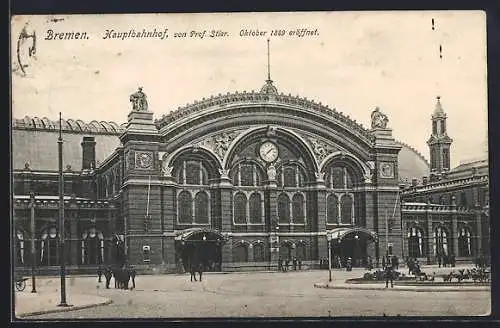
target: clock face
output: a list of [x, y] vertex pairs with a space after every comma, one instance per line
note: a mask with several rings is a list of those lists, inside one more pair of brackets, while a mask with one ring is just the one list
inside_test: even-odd
[[278, 148], [273, 142], [267, 141], [260, 146], [259, 153], [261, 158], [266, 162], [270, 163], [275, 161], [278, 157]]

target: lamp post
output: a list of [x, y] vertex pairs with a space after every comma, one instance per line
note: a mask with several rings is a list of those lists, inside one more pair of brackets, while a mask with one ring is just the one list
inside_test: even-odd
[[33, 192], [30, 192], [30, 204], [31, 236], [31, 265], [32, 287], [32, 293], [36, 293], [36, 281], [35, 276], [36, 256], [36, 251], [35, 244], [36, 240], [35, 231], [36, 230], [35, 225], [35, 196]]
[[60, 270], [61, 290], [60, 288], [61, 297], [60, 304], [57, 306], [63, 307], [67, 307], [68, 305], [66, 301], [66, 293], [65, 270], [65, 241], [64, 230], [65, 232], [64, 223], [64, 190], [63, 167], [63, 150], [62, 127], [62, 120], [61, 113], [59, 113], [59, 127], [58, 150], [59, 172], [59, 226], [60, 248]]
[[329, 282], [333, 281], [332, 280], [332, 273], [331, 256], [331, 245], [332, 235], [329, 233], [327, 233], [328, 251], [328, 258], [329, 276]]
[[353, 261], [357, 264], [355, 265], [359, 265], [359, 247], [359, 235], [356, 234], [354, 237], [355, 239], [355, 261]]

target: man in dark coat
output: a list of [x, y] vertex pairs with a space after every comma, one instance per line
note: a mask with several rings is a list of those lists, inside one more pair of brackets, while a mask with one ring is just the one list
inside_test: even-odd
[[109, 289], [110, 282], [113, 274], [112, 275], [112, 271], [110, 267], [106, 267], [104, 271], [104, 275], [106, 280], [106, 288]]
[[281, 255], [278, 260], [278, 271], [282, 271], [282, 260]]
[[294, 257], [292, 261], [293, 269], [295, 272], [297, 269], [297, 259]]
[[101, 266], [99, 266], [97, 270], [98, 280], [99, 283], [103, 281], [102, 280], [103, 271]]
[[128, 273], [131, 279], [132, 283], [132, 288], [135, 289], [136, 287], [135, 283], [136, 271], [131, 265], [128, 270]]
[[391, 284], [391, 288], [393, 288], [393, 268], [391, 264], [387, 264], [385, 269], [385, 273], [386, 283], [385, 287], [388, 288], [388, 286], [389, 280]]

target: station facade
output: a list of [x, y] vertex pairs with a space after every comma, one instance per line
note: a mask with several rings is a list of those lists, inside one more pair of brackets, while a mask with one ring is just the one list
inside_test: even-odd
[[[430, 237], [436, 222], [446, 221], [450, 233], [458, 234], [463, 225], [462, 212], [457, 208], [435, 213], [420, 202], [420, 197], [432, 190], [437, 193], [447, 186], [442, 177], [425, 186], [410, 181], [412, 177], [429, 174], [429, 162], [410, 147], [394, 139], [386, 116], [377, 109], [372, 113], [372, 126], [369, 130], [336, 110], [310, 100], [280, 93], [269, 79], [260, 91], [213, 96], [169, 113], [156, 120], [141, 89], [130, 97], [133, 106], [125, 124], [63, 120], [64, 162], [66, 262], [70, 271], [95, 270], [96, 266], [128, 262], [143, 270], [154, 268], [168, 272], [180, 271], [188, 247], [197, 247], [209, 261], [212, 270], [258, 270], [276, 268], [279, 258], [299, 258], [304, 267], [316, 268], [322, 258], [327, 258], [329, 238], [333, 256], [341, 262], [352, 256], [356, 265], [364, 265], [369, 257], [376, 263], [386, 252], [402, 256], [419, 249], [418, 256], [434, 262]], [[33, 265], [46, 271], [56, 268], [59, 262], [58, 197], [56, 149], [59, 122], [28, 117], [13, 121], [13, 189], [14, 247], [18, 268], [28, 268]], [[475, 237], [475, 249], [485, 249], [487, 218], [473, 213], [466, 221], [474, 224], [469, 233], [476, 236], [481, 222], [482, 237]], [[420, 235], [426, 236], [422, 250], [406, 232], [420, 226]]]

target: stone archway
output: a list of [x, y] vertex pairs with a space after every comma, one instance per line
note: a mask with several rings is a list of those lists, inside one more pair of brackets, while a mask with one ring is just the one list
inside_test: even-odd
[[353, 266], [360, 267], [366, 266], [368, 260], [367, 251], [367, 247], [369, 243], [375, 242], [378, 240], [378, 236], [375, 232], [365, 228], [355, 227], [347, 227], [343, 228], [336, 228], [326, 232], [331, 235], [332, 261], [336, 267], [340, 266], [344, 267], [346, 264], [347, 258], [351, 257]]

